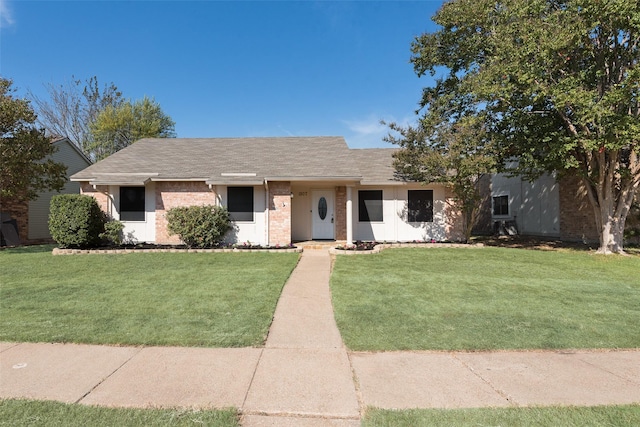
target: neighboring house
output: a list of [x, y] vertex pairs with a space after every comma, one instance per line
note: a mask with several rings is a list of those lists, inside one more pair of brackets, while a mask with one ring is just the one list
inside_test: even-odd
[[[556, 180], [555, 174], [545, 174], [532, 182], [516, 177], [510, 177], [505, 174], [494, 174], [491, 179], [491, 218], [494, 232], [509, 234], [511, 232], [526, 235], [550, 237], [568, 241], [598, 242], [599, 237], [595, 224], [595, 216], [586, 189], [578, 177], [566, 176]], [[627, 218], [626, 230], [640, 227], [640, 222], [634, 210]], [[640, 197], [636, 194], [636, 200], [640, 202]]]
[[225, 206], [229, 211], [235, 227], [226, 239], [230, 242], [248, 242], [265, 245], [287, 245], [295, 241], [318, 240], [343, 240], [349, 243], [358, 240], [399, 241], [428, 240], [460, 240], [461, 224], [449, 203], [452, 196], [447, 188], [439, 184], [425, 186], [397, 180], [392, 165], [393, 149], [349, 149], [343, 137], [283, 137], [277, 138], [143, 139], [72, 176], [70, 180], [80, 183], [82, 193], [94, 196], [103, 210], [114, 218], [123, 221], [125, 240], [171, 244], [179, 243], [178, 236], [168, 234], [166, 212], [173, 207], [208, 204]]
[[[50, 191], [40, 193], [38, 198], [28, 202], [14, 203], [4, 199], [2, 205], [3, 216], [10, 218], [17, 224], [19, 239], [22, 243], [30, 243], [50, 240], [51, 236], [48, 227], [49, 208], [51, 197], [57, 194], [77, 194], [79, 190], [79, 183], [68, 181], [60, 192]], [[62, 138], [51, 142], [57, 149], [50, 157], [56, 162], [67, 165], [67, 177], [89, 166], [91, 162], [76, 145], [66, 138]]]

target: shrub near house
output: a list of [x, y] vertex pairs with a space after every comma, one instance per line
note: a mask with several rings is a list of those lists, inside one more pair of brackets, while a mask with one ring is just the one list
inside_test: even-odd
[[226, 208], [219, 206], [204, 205], [200, 206], [177, 207], [171, 209], [167, 212], [168, 230], [170, 233], [178, 235], [183, 242], [190, 248], [192, 247], [205, 248], [218, 246], [221, 241], [227, 232], [232, 228], [229, 214]]
[[81, 248], [97, 246], [100, 242], [100, 234], [104, 232], [104, 227], [105, 221], [103, 212], [100, 209], [95, 198], [89, 196], [79, 195], [65, 194], [52, 197], [50, 208], [49, 225], [49, 229], [52, 237], [61, 248]]

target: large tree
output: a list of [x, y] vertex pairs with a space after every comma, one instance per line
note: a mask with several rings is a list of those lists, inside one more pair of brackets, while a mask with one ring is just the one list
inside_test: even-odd
[[66, 137], [80, 148], [86, 152], [90, 141], [90, 126], [95, 120], [99, 112], [103, 110], [108, 106], [118, 106], [124, 101], [122, 95], [113, 82], [100, 87], [97, 77], [94, 76], [84, 81], [72, 77], [71, 81], [60, 85], [44, 84], [50, 99], [40, 98], [29, 91], [29, 95], [36, 107], [38, 115], [37, 123], [44, 128], [49, 137]]
[[39, 192], [45, 190], [61, 190], [66, 181], [66, 165], [54, 162], [49, 156], [54, 153], [55, 147], [43, 131], [35, 126], [36, 116], [30, 105], [28, 100], [13, 97], [12, 81], [0, 77], [0, 204], [4, 201], [20, 202], [36, 198]]
[[640, 185], [640, 67], [640, 2], [624, 0], [453, 0], [444, 5], [432, 19], [442, 27], [435, 32], [418, 36], [412, 46], [412, 62], [418, 75], [438, 75], [435, 85], [424, 90], [422, 104], [427, 114], [432, 106], [446, 110], [446, 102], [436, 101], [438, 95], [461, 94], [485, 116], [493, 139], [499, 143], [502, 158], [519, 158], [518, 172], [532, 178], [547, 170], [579, 176], [587, 190], [593, 209], [600, 238], [599, 253], [623, 252], [623, 234], [625, 223], [635, 192]]
[[126, 101], [117, 106], [108, 106], [98, 114], [95, 120], [90, 126], [91, 136], [91, 142], [88, 149], [96, 161], [104, 158], [116, 152], [142, 138], [153, 137], [169, 138], [175, 136], [175, 124], [172, 118], [163, 112], [160, 106], [155, 100], [146, 97], [134, 102]]

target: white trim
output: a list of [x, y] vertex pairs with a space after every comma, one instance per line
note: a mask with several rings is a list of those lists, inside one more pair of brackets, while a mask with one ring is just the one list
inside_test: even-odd
[[[512, 217], [511, 196], [509, 192], [502, 191], [491, 195], [491, 214], [492, 218], [506, 219]], [[494, 214], [495, 205], [494, 207], [494, 199], [498, 197], [507, 197], [507, 205], [508, 213], [499, 215]]]
[[353, 242], [353, 214], [352, 187], [347, 185], [346, 190], [346, 244], [350, 246]]

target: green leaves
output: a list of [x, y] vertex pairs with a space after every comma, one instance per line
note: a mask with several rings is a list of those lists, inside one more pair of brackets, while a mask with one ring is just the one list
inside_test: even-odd
[[[439, 140], [438, 128], [459, 124], [462, 118], [476, 115], [483, 118], [485, 136], [496, 146], [495, 155], [501, 161], [515, 157], [519, 159], [519, 172], [532, 179], [546, 171], [558, 171], [576, 174], [582, 177], [601, 218], [595, 222], [600, 226], [612, 220], [622, 225], [633, 195], [640, 184], [640, 157], [628, 153], [640, 153], [640, 2], [623, 0], [453, 0], [444, 4], [433, 19], [441, 28], [435, 32], [417, 37], [411, 47], [412, 63], [417, 74], [441, 74], [434, 86], [423, 89], [421, 105], [423, 112], [420, 126], [425, 127], [424, 135], [432, 141]], [[607, 187], [615, 190], [605, 193]]]
[[175, 122], [163, 112], [160, 106], [155, 100], [144, 97], [143, 99], [135, 102], [127, 101], [117, 105], [108, 105], [97, 114], [95, 121], [91, 123], [90, 128], [92, 138], [87, 147], [87, 151], [91, 152], [96, 161], [102, 159], [143, 138], [156, 137], [175, 137]]
[[168, 231], [173, 234], [177, 234], [180, 238], [188, 247], [207, 248], [216, 246], [221, 242], [225, 235], [232, 227], [229, 214], [226, 208], [219, 206], [203, 205], [201, 206], [196, 206], [176, 207], [169, 210], [166, 215], [168, 223]]
[[11, 81], [0, 77], [0, 199], [10, 199], [16, 201], [32, 200], [37, 197], [40, 191], [49, 190], [61, 190], [66, 180], [66, 166], [55, 162], [47, 157], [54, 153], [55, 148], [42, 130], [36, 128], [34, 124], [36, 117], [27, 100], [12, 97]]
[[61, 248], [75, 247], [79, 248], [92, 247], [96, 246], [100, 243], [101, 235], [104, 232], [105, 216], [98, 205], [96, 199], [90, 196], [77, 194], [65, 194], [53, 196], [51, 200], [49, 219], [49, 229], [52, 237]]

